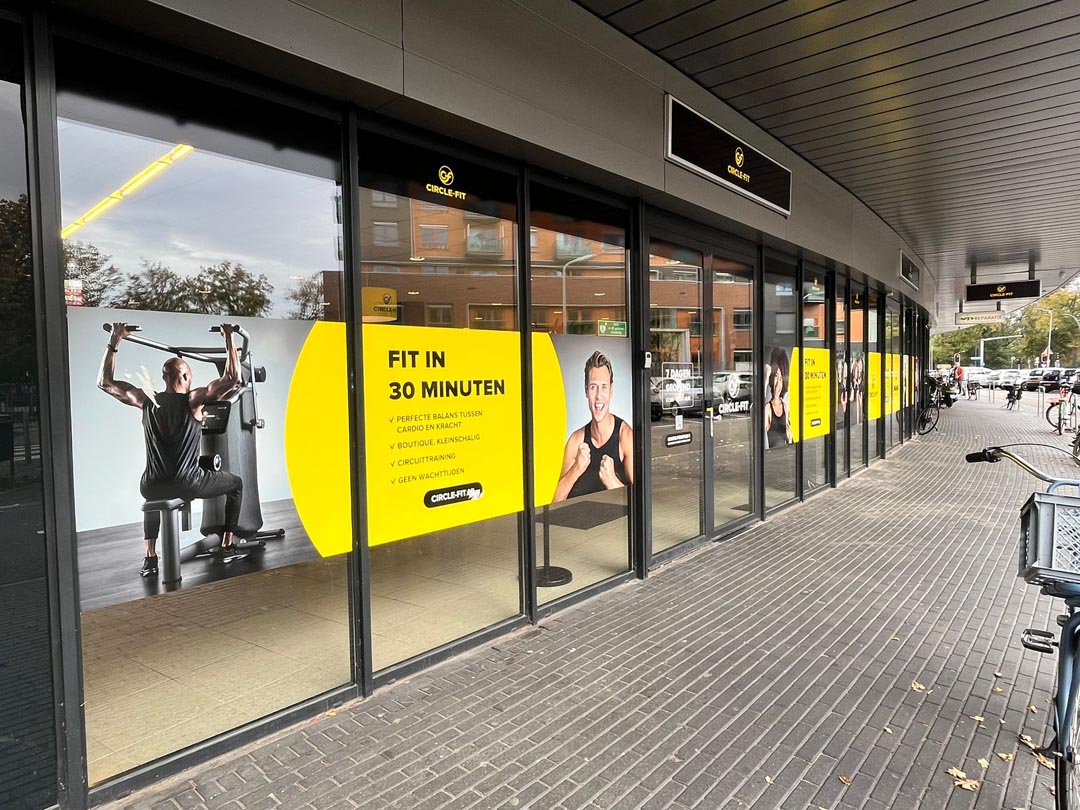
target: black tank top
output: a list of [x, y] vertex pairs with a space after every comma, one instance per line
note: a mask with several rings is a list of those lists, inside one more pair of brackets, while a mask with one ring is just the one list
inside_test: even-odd
[[156, 408], [149, 404], [144, 406], [142, 419], [146, 449], [146, 466], [143, 476], [143, 483], [155, 483], [191, 480], [198, 476], [200, 469], [198, 465], [201, 431], [201, 424], [192, 414], [187, 393], [155, 393]]
[[620, 455], [619, 448], [621, 429], [623, 422], [619, 417], [613, 415], [615, 422], [611, 435], [601, 447], [595, 447], [592, 442], [590, 429], [592, 422], [587, 423], [584, 428], [584, 437], [590, 448], [590, 462], [588, 467], [576, 481], [568, 494], [567, 498], [573, 498], [585, 494], [603, 491], [605, 487], [600, 478], [599, 472], [602, 456], [607, 455], [613, 460], [615, 475], [624, 486], [629, 482], [625, 467]]
[[778, 417], [772, 405], [772, 400], [770, 400], [767, 406], [770, 410], [772, 418], [767, 434], [769, 448], [783, 446], [787, 444], [787, 418], [786, 407]]

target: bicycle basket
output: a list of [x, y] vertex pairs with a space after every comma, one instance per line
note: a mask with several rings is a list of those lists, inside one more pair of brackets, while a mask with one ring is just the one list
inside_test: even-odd
[[1031, 584], [1044, 585], [1060, 582], [1080, 583], [1080, 497], [1034, 492], [1021, 509], [1021, 527], [1019, 543], [1019, 575]]

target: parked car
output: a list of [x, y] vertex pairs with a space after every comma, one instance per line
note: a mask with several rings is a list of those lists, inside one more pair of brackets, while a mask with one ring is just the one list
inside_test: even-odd
[[693, 403], [693, 398], [687, 381], [671, 378], [653, 378], [651, 389], [651, 416], [653, 421], [659, 420], [664, 413], [672, 413], [689, 409]]
[[1042, 368], [1029, 369], [1027, 377], [1023, 379], [1022, 386], [1023, 390], [1030, 391], [1038, 390], [1042, 377], [1048, 369]]
[[1047, 368], [1044, 372], [1039, 381], [1039, 387], [1044, 391], [1056, 391], [1061, 384], [1062, 374], [1063, 370], [1059, 368]]
[[1017, 369], [1005, 369], [1000, 371], [995, 382], [996, 387], [1004, 389], [1012, 387], [1021, 381], [1021, 372]]
[[986, 385], [987, 378], [992, 370], [982, 367], [963, 367], [964, 373], [964, 379], [968, 382], [976, 382], [982, 385]]

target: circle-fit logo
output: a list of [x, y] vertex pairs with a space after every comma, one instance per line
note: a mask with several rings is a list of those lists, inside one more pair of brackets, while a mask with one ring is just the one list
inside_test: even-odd
[[444, 165], [439, 168], [438, 173], [439, 181], [446, 186], [452, 185], [454, 178], [454, 174], [451, 168], [445, 165]]
[[385, 305], [389, 305], [390, 304], [392, 300], [392, 296], [389, 294], [384, 294], [382, 300]]
[[737, 147], [735, 151], [735, 162], [737, 167], [741, 168], [744, 164], [745, 160], [745, 156], [743, 151], [741, 147]]
[[1006, 290], [1006, 286], [1000, 284], [997, 288], [997, 292], [1000, 293], [1004, 293]]

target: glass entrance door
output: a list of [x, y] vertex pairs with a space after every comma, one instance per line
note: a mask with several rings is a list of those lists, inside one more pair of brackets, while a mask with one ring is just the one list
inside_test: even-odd
[[753, 367], [753, 265], [707, 246], [691, 247], [654, 238], [650, 244], [650, 284], [651, 420], [651, 462], [652, 551], [656, 553], [701, 536], [714, 536], [731, 522], [755, 513], [753, 491], [754, 393], [757, 389]]

